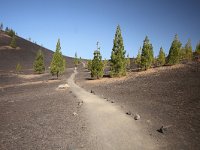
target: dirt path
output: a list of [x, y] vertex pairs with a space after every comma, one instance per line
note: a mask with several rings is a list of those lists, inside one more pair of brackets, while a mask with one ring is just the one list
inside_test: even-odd
[[68, 83], [73, 93], [81, 100], [83, 100], [84, 104], [83, 106], [86, 111], [86, 114], [89, 120], [91, 133], [90, 134], [90, 140], [92, 149], [119, 150], [125, 149], [127, 150], [139, 149], [141, 150], [146, 149], [150, 149], [157, 150], [155, 142], [149, 135], [145, 135], [143, 129], [137, 125], [137, 121], [135, 121], [130, 117], [120, 110], [120, 108], [114, 104], [112, 104], [101, 98], [93, 94], [88, 92], [74, 83], [74, 78], [77, 73], [76, 69], [68, 80]]

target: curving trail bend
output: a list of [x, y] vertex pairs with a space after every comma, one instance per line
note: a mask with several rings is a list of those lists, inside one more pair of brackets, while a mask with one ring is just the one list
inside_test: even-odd
[[76, 74], [78, 73], [75, 68], [74, 72], [68, 80], [68, 83], [74, 95], [84, 102], [83, 109], [85, 109], [86, 115], [89, 121], [90, 135], [90, 145], [91, 149], [110, 150], [143, 150], [150, 149], [154, 150], [158, 149], [155, 143], [152, 138], [148, 135], [144, 134], [141, 127], [139, 127], [134, 119], [127, 115], [119, 109], [119, 107], [114, 104], [110, 103], [94, 94], [88, 92], [82, 88], [75, 84], [74, 79]]

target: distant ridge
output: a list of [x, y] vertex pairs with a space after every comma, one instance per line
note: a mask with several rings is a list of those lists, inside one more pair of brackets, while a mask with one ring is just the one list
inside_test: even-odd
[[[4, 31], [0, 31], [0, 72], [2, 72], [15, 71], [15, 70], [17, 63], [20, 63], [22, 66], [22, 70], [27, 71], [27, 70], [32, 71], [33, 67], [33, 63], [35, 59], [36, 54], [39, 49], [41, 49], [44, 54], [45, 58], [45, 64], [46, 70], [50, 65], [50, 63], [54, 52], [50, 50], [31, 42], [21, 37], [17, 36], [16, 37], [17, 48], [15, 48], [15, 49], [9, 46], [12, 38], [5, 33]], [[73, 67], [74, 67], [73, 62], [73, 58], [65, 56], [64, 57], [66, 58], [67, 66], [68, 68]], [[55, 46], [56, 48], [56, 44], [55, 42]]]

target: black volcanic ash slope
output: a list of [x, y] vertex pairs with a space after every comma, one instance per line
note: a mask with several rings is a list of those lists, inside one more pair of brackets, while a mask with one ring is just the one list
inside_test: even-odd
[[[16, 36], [17, 49], [16, 47], [15, 49], [9, 46], [12, 38], [2, 31], [0, 31], [0, 72], [13, 71], [15, 70], [17, 63], [19, 63], [22, 65], [23, 69], [23, 70], [28, 69], [33, 69], [33, 63], [37, 52], [40, 48], [43, 52], [45, 57], [45, 64], [46, 68], [48, 68], [52, 59], [53, 51], [47, 49], [31, 42], [22, 38], [18, 36]], [[65, 56], [67, 63], [67, 67], [73, 67], [73, 58]]]

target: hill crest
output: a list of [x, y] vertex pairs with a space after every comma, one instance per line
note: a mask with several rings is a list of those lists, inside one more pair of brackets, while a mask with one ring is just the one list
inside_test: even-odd
[[[50, 65], [50, 63], [54, 52], [48, 49], [29, 41], [19, 36], [16, 36], [16, 43], [17, 47], [15, 48], [11, 48], [13, 47], [9, 46], [12, 39], [12, 38], [3, 31], [0, 31], [0, 72], [4, 72], [15, 71], [16, 67], [16, 66], [19, 62], [22, 66], [22, 70], [24, 71], [31, 70], [32, 72], [33, 68], [33, 63], [35, 59], [37, 51], [40, 49], [41, 49], [44, 54], [45, 60], [44, 59], [45, 63], [46, 70]], [[66, 58], [67, 66], [68, 68], [74, 66], [73, 63], [73, 58], [65, 56], [64, 57]]]

